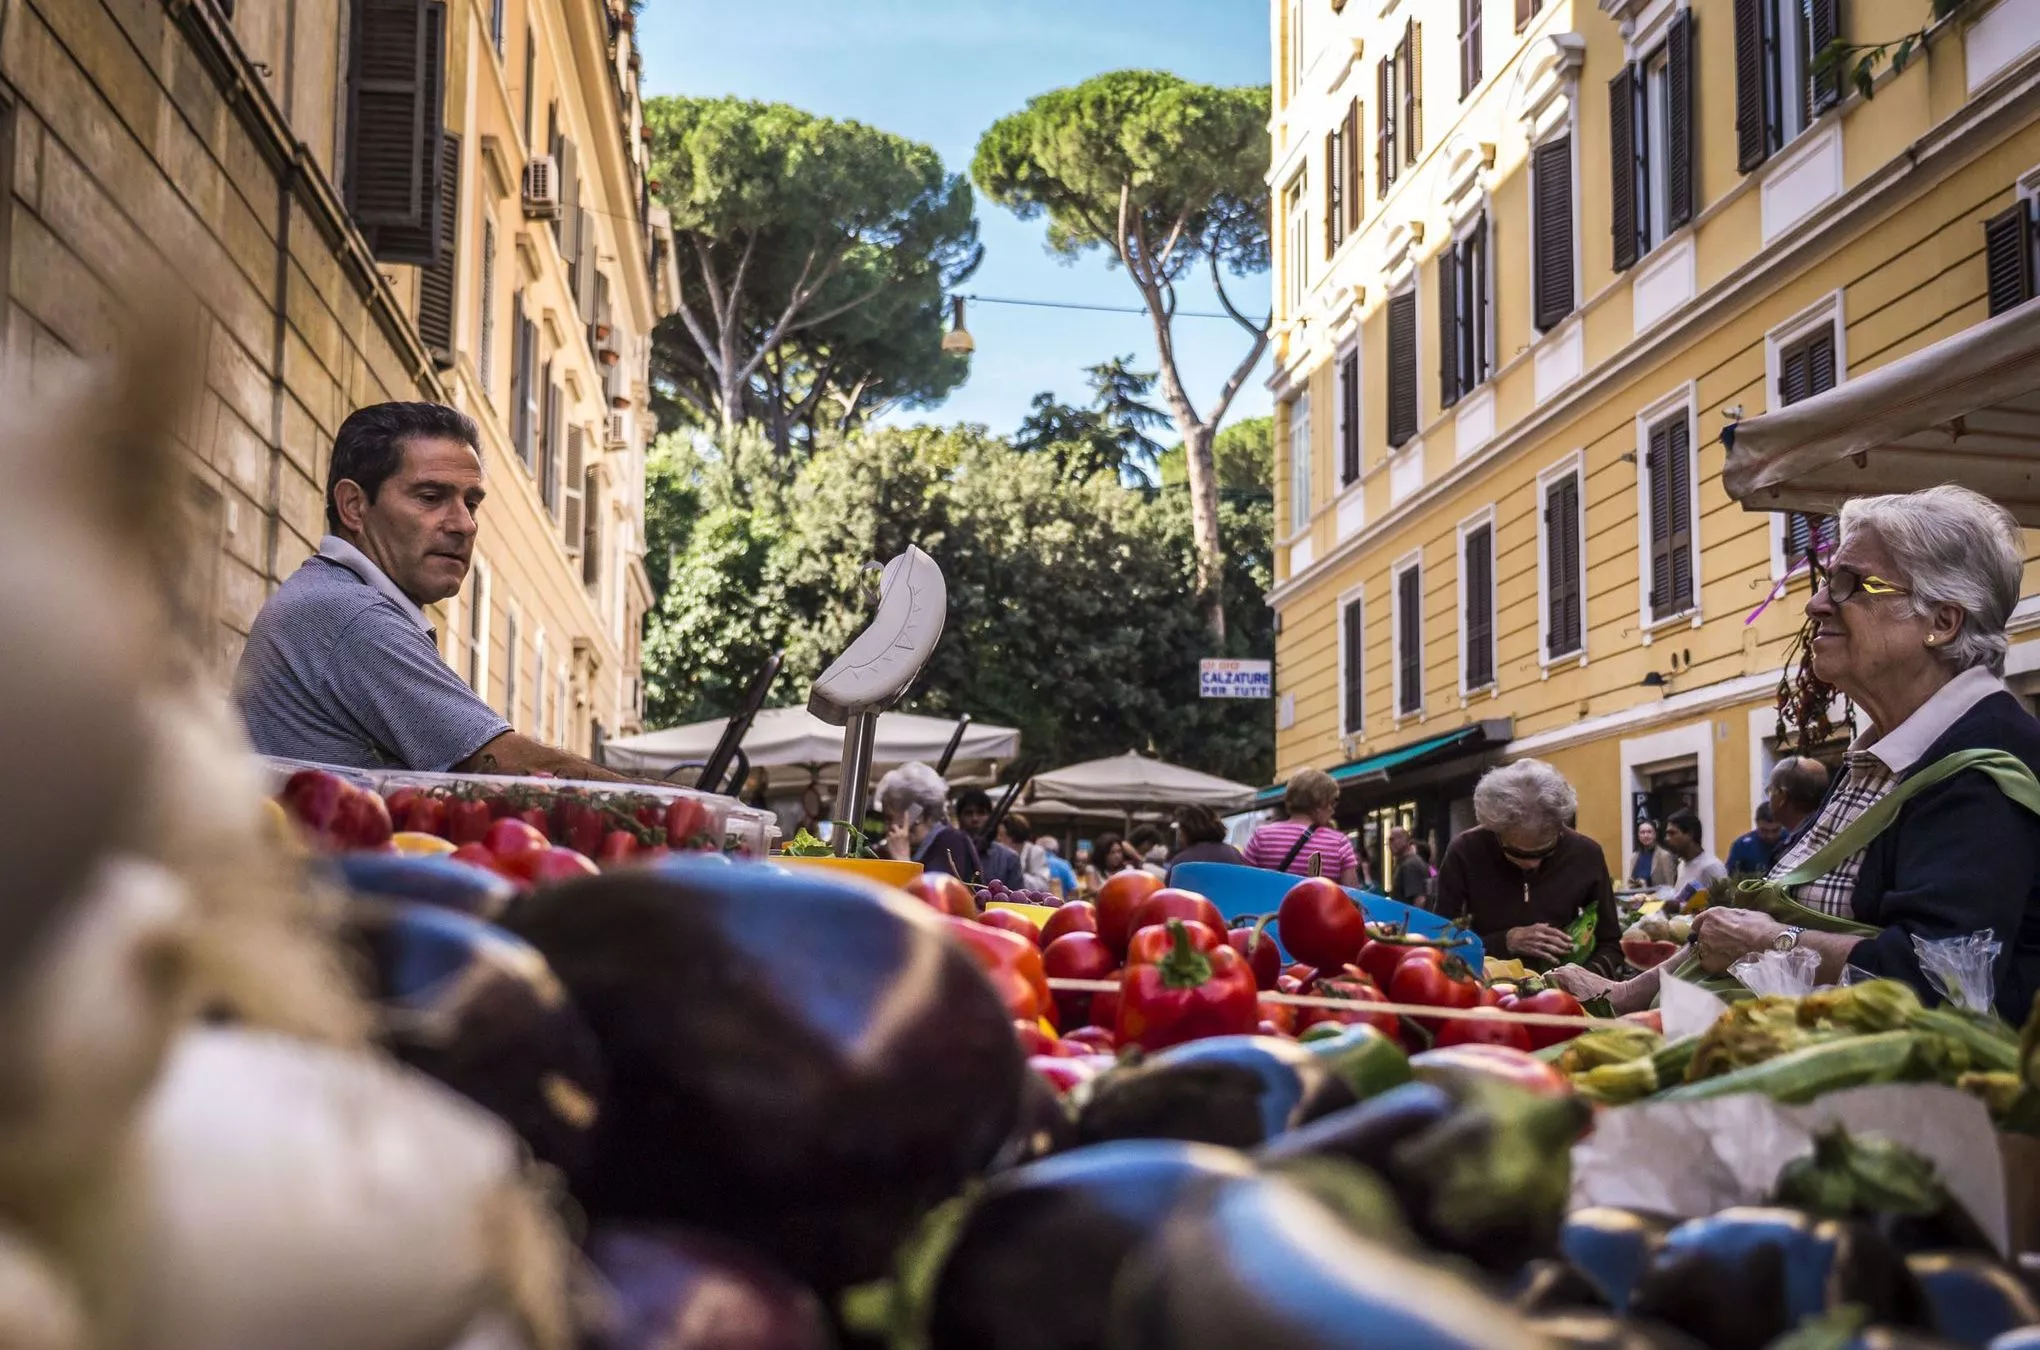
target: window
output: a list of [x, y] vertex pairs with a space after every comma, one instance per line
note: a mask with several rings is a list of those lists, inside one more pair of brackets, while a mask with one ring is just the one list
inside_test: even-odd
[[1290, 529], [1293, 534], [1307, 528], [1311, 519], [1312, 464], [1311, 459], [1311, 415], [1309, 394], [1303, 391], [1291, 401], [1289, 416], [1289, 465]]
[[1623, 271], [1691, 220], [1693, 212], [1693, 168], [1692, 15], [1683, 10], [1673, 18], [1666, 42], [1642, 61], [1627, 66], [1610, 81], [1611, 117], [1610, 148], [1615, 269]]
[[1339, 622], [1340, 626], [1341, 708], [1340, 723], [1342, 734], [1353, 735], [1362, 731], [1364, 724], [1364, 607], [1362, 598], [1356, 594], [1341, 605]]
[[1412, 562], [1395, 576], [1396, 703], [1398, 716], [1415, 715], [1423, 710], [1423, 642], [1421, 562]]
[[545, 364], [538, 382], [542, 401], [538, 426], [539, 443], [536, 473], [542, 504], [556, 520], [559, 515], [559, 464], [562, 406], [561, 390], [552, 380], [553, 362], [549, 359]]
[[490, 576], [478, 560], [472, 565], [467, 628], [467, 683], [485, 702], [488, 697], [490, 622]]
[[1344, 177], [1341, 194], [1345, 206], [1342, 239], [1358, 232], [1363, 219], [1364, 177], [1362, 148], [1363, 126], [1363, 105], [1356, 99], [1349, 104], [1342, 141]]
[[533, 114], [536, 76], [535, 37], [533, 30], [527, 26], [524, 48], [524, 64], [522, 98], [522, 128], [524, 145], [529, 151], [533, 146]]
[[[1832, 321], [1810, 334], [1800, 338], [1778, 351], [1777, 406], [1786, 406], [1833, 389], [1837, 383], [1837, 345], [1834, 325]], [[1791, 512], [1784, 517], [1784, 563], [1788, 571], [1813, 552], [1825, 553], [1837, 544], [1838, 521], [1834, 517]]]
[[1400, 101], [1397, 58], [1392, 55], [1379, 60], [1377, 67], [1377, 196], [1385, 199], [1400, 170], [1397, 125]]
[[1483, 79], [1482, 48], [1482, 13], [1484, 0], [1459, 0], [1460, 16], [1459, 46], [1460, 68], [1460, 96], [1462, 100], [1471, 95]]
[[584, 492], [584, 481], [586, 458], [586, 437], [582, 427], [577, 425], [566, 429], [560, 491], [560, 507], [556, 514], [560, 522], [562, 542], [570, 556], [581, 554], [587, 529], [586, 512], [590, 509]]
[[1357, 481], [1362, 473], [1362, 438], [1360, 392], [1361, 375], [1359, 350], [1356, 345], [1345, 350], [1339, 358], [1335, 376], [1340, 458], [1340, 483], [1342, 487]]
[[1644, 469], [1647, 497], [1647, 523], [1650, 558], [1648, 612], [1651, 623], [1689, 612], [1694, 608], [1694, 517], [1692, 451], [1689, 415], [1683, 408], [1676, 414], [1649, 427]]
[[1416, 328], [1416, 296], [1413, 288], [1390, 297], [1387, 306], [1387, 440], [1391, 447], [1399, 448], [1416, 436], [1420, 420], [1417, 379]]
[[1306, 288], [1306, 271], [1308, 222], [1306, 174], [1299, 173], [1285, 191], [1284, 197], [1287, 226], [1288, 299], [1289, 313], [1293, 315], [1301, 312]]
[[491, 0], [490, 21], [491, 40], [499, 58], [505, 54], [506, 28], [505, 20], [506, 14], [506, 0]]
[[1489, 296], [1487, 258], [1487, 220], [1483, 211], [1466, 232], [1439, 256], [1440, 306], [1439, 320], [1441, 406], [1451, 407], [1487, 379], [1489, 362]]
[[1422, 149], [1421, 32], [1413, 19], [1407, 21], [1404, 37], [1394, 52], [1398, 70], [1398, 91], [1401, 101], [1399, 122], [1405, 166], [1414, 166], [1420, 157]]
[[548, 681], [548, 657], [545, 629], [541, 626], [534, 632], [533, 647], [532, 715], [533, 719], [532, 737], [541, 741], [545, 740], [549, 731], [547, 712], [549, 688]]
[[1535, 326], [1541, 331], [1550, 331], [1571, 314], [1577, 305], [1574, 259], [1574, 205], [1571, 138], [1568, 134], [1536, 145], [1531, 156], [1533, 301]]
[[1818, 54], [1840, 39], [1840, 0], [1734, 0], [1738, 169], [1748, 173], [1804, 131], [1819, 114], [1839, 102], [1840, 63], [1815, 74]]
[[2033, 219], [2030, 199], [2021, 196], [2011, 207], [1987, 220], [1984, 225], [1988, 312], [1993, 317], [2032, 299], [2035, 292], [2035, 272], [2033, 260]]
[[506, 658], [503, 714], [515, 725], [518, 719], [519, 676], [520, 654], [519, 612], [514, 605], [506, 606], [505, 629]]
[[1519, 33], [1525, 28], [1541, 9], [1541, 0], [1515, 0], [1515, 28]]
[[585, 588], [592, 594], [599, 593], [603, 570], [601, 549], [599, 480], [597, 470], [591, 466], [584, 471], [582, 483], [583, 511], [583, 537], [581, 546], [582, 576]]
[[1494, 531], [1491, 515], [1473, 528], [1462, 527], [1460, 589], [1462, 612], [1462, 689], [1469, 693], [1495, 684]]
[[444, 138], [442, 125], [446, 14], [443, 0], [362, 0], [353, 6], [343, 187], [347, 207], [378, 260], [429, 268], [438, 261], [442, 245]]
[[537, 325], [526, 317], [524, 292], [520, 290], [513, 295], [513, 349], [511, 377], [511, 436], [517, 454], [528, 470], [536, 470], [536, 453], [539, 436], [539, 383], [535, 371], [538, 337]]
[[1289, 0], [1287, 8], [1287, 37], [1288, 91], [1292, 97], [1301, 91], [1307, 49], [1305, 27], [1306, 0]]
[[1583, 651], [1583, 596], [1581, 474], [1575, 469], [1543, 484], [1543, 540], [1544, 646], [1546, 661], [1555, 661]]
[[1343, 122], [1325, 137], [1326, 192], [1324, 228], [1325, 258], [1331, 259], [1345, 238], [1345, 200], [1348, 191], [1346, 173], [1346, 127]]
[[442, 161], [438, 176], [439, 201], [434, 218], [438, 241], [432, 262], [421, 269], [418, 280], [417, 323], [418, 335], [439, 369], [451, 369], [455, 363], [455, 317], [457, 310], [458, 243], [460, 162], [460, 136], [445, 132], [441, 138]]
[[497, 239], [494, 220], [484, 215], [480, 288], [480, 317], [477, 350], [477, 375], [484, 397], [494, 403], [493, 372], [496, 333], [495, 310]]

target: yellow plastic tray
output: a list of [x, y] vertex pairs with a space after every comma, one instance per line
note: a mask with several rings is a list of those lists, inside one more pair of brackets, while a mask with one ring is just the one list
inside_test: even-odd
[[1000, 909], [1017, 913], [1032, 920], [1038, 926], [1045, 925], [1050, 916], [1056, 912], [1055, 907], [1019, 902], [999, 902], [995, 901], [985, 905], [985, 909]]
[[899, 887], [921, 874], [924, 869], [921, 863], [912, 861], [824, 857], [805, 857], [778, 855], [771, 860], [783, 866], [812, 868], [849, 873], [890, 886]]

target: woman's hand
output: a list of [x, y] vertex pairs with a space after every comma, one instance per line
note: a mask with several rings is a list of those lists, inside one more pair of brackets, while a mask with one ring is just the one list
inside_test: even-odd
[[1609, 995], [1617, 986], [1617, 982], [1577, 965], [1567, 964], [1550, 971], [1543, 977], [1546, 982], [1554, 985], [1582, 1001]]
[[1732, 908], [1709, 908], [1694, 917], [1691, 932], [1692, 941], [1703, 969], [1711, 973], [1722, 973], [1744, 955], [1770, 948], [1786, 926], [1758, 911]]
[[1511, 954], [1553, 962], [1565, 961], [1571, 954], [1573, 942], [1567, 934], [1548, 924], [1536, 923], [1507, 930], [1505, 942]]
[[909, 835], [909, 826], [902, 820], [893, 820], [888, 822], [884, 847], [887, 856], [896, 861], [906, 861], [911, 859], [911, 843]]

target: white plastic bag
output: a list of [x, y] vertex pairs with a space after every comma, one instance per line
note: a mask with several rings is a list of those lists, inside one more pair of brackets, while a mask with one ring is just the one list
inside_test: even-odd
[[1913, 935], [1911, 939], [1922, 971], [1931, 986], [1951, 1004], [1979, 1014], [1990, 1013], [1994, 999], [1993, 965], [2003, 946], [1994, 939], [1994, 930], [1986, 929], [1964, 937], [1930, 940]]
[[1756, 995], [1803, 996], [1815, 990], [1820, 957], [1812, 950], [1795, 947], [1785, 951], [1767, 950], [1746, 955], [1730, 965], [1729, 972]]

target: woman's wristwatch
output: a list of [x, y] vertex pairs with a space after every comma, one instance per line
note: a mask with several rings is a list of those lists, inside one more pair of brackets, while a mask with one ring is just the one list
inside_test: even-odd
[[1772, 950], [1781, 952], [1793, 950], [1796, 946], [1799, 938], [1804, 930], [1798, 926], [1786, 926], [1772, 941], [1771, 946]]

